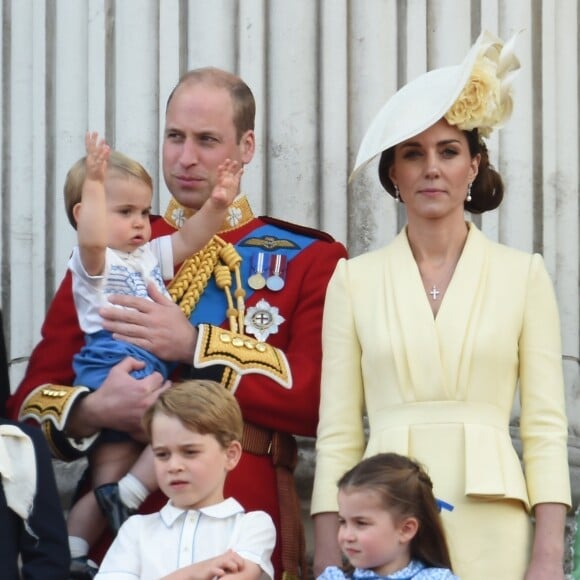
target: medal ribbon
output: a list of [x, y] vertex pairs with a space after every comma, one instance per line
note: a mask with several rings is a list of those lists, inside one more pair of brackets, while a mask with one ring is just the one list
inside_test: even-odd
[[[241, 278], [246, 294], [246, 304], [251, 304], [253, 295], [256, 291], [249, 286], [248, 281], [252, 273], [252, 260], [257, 263], [259, 254], [264, 253], [264, 263], [272, 254], [281, 255], [286, 261], [286, 271], [294, 258], [316, 241], [314, 238], [283, 229], [271, 224], [264, 224], [236, 242], [230, 240], [242, 258], [240, 269]], [[193, 325], [204, 323], [220, 326], [224, 323], [228, 306], [224, 293], [217, 287], [214, 277], [212, 276], [196, 307], [189, 317]], [[273, 244], [268, 243], [258, 244], [263, 238], [269, 238], [283, 243]], [[261, 296], [265, 296], [263, 292], [260, 292]]]

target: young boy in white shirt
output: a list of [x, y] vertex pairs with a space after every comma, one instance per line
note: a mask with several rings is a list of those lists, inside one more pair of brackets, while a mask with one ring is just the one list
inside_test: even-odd
[[158, 513], [131, 516], [121, 527], [102, 564], [96, 580], [160, 580], [211, 580], [215, 578], [262, 580], [273, 578], [273, 568], [270, 559], [275, 543], [275, 527], [269, 515], [262, 511], [246, 512], [234, 498], [224, 498], [224, 486], [227, 474], [236, 467], [242, 452], [241, 442], [243, 423], [240, 408], [234, 396], [222, 386], [211, 381], [187, 381], [173, 386], [164, 392], [146, 413], [143, 422], [154, 454], [156, 476], [160, 488], [170, 500]]

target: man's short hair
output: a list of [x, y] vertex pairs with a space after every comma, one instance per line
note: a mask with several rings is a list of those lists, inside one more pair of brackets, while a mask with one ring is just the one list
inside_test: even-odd
[[184, 85], [204, 84], [227, 90], [231, 97], [232, 101], [237, 140], [239, 144], [243, 135], [249, 130], [254, 130], [256, 106], [253, 94], [248, 85], [237, 75], [215, 67], [206, 67], [190, 70], [183, 74], [169, 96], [167, 102], [166, 111], [177, 89]]

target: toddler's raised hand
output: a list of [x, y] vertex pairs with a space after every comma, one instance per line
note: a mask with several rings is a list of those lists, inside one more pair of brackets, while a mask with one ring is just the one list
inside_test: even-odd
[[85, 137], [86, 157], [85, 166], [86, 164], [86, 179], [104, 182], [109, 156], [110, 148], [104, 139], [100, 139], [97, 132], [87, 132]]
[[237, 161], [228, 158], [221, 164], [217, 167], [217, 179], [216, 184], [211, 194], [211, 198], [215, 205], [223, 207], [229, 207], [238, 193], [243, 169], [242, 165]]

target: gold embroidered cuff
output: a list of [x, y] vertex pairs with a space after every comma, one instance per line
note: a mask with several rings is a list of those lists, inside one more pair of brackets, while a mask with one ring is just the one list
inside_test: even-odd
[[64, 431], [70, 410], [79, 396], [90, 391], [87, 387], [79, 386], [75, 387], [45, 384], [32, 391], [24, 401], [19, 417], [20, 420], [31, 419], [40, 424], [49, 421], [60, 431]]
[[198, 326], [198, 336], [193, 363], [195, 368], [203, 368], [220, 364], [230, 368], [241, 376], [254, 373], [269, 377], [283, 387], [288, 389], [292, 387], [292, 377], [287, 359], [282, 351], [266, 343], [259, 341], [252, 337], [207, 324], [203, 324]]
[[67, 436], [65, 429], [70, 411], [76, 401], [91, 391], [87, 388], [80, 386], [75, 387], [46, 384], [37, 388], [28, 395], [24, 402], [19, 415], [20, 420], [31, 419], [40, 424], [53, 456], [66, 461], [70, 461], [83, 457], [95, 442], [100, 433], [81, 439], [74, 439]]

